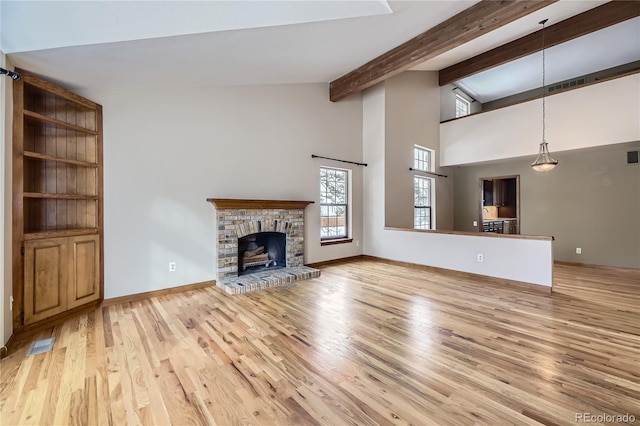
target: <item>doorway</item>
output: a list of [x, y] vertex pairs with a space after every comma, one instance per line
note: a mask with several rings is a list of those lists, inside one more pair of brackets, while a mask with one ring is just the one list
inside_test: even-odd
[[478, 231], [506, 234], [520, 234], [520, 175], [508, 175], [510, 176], [486, 177], [481, 177], [479, 181], [479, 220]]

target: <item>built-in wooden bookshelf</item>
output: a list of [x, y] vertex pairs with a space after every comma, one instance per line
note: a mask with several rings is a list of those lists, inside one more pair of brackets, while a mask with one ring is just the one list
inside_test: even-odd
[[102, 217], [103, 206], [102, 185], [102, 109], [100, 105], [23, 70], [19, 70], [23, 79], [14, 82], [13, 161], [13, 208], [14, 332], [19, 332], [47, 324], [66, 316], [72, 311], [93, 306], [103, 298], [102, 236], [103, 232]]

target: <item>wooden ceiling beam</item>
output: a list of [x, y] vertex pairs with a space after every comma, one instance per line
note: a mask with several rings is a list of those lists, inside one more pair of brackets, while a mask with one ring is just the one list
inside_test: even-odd
[[[551, 47], [635, 17], [640, 16], [640, 1], [612, 1], [549, 26], [545, 28], [545, 48]], [[483, 71], [526, 56], [542, 50], [542, 29], [533, 33], [444, 69], [439, 72], [439, 84], [442, 86]]]
[[450, 50], [553, 3], [558, 0], [482, 0], [465, 10], [341, 77], [330, 83], [330, 100], [334, 102], [365, 89], [392, 76], [411, 68], [416, 65]]

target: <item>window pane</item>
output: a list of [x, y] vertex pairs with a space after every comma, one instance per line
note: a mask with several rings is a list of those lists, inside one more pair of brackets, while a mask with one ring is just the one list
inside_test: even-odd
[[463, 98], [458, 95], [456, 95], [456, 100], [455, 104], [456, 108], [456, 118], [465, 116], [469, 114], [470, 106], [469, 101]]
[[347, 220], [346, 213], [347, 211], [346, 206], [321, 206], [321, 238], [339, 238], [347, 236]]
[[432, 179], [418, 176], [414, 176], [414, 229], [431, 229], [431, 185]]
[[431, 210], [429, 206], [425, 208], [414, 208], [414, 229], [431, 229]]
[[431, 180], [427, 178], [424, 178], [416, 176], [414, 179], [414, 206], [431, 206], [430, 198], [431, 200], [430, 191], [430, 186]]
[[431, 156], [431, 152], [429, 150], [421, 148], [416, 146], [414, 149], [414, 169], [428, 171], [430, 171]]
[[348, 208], [348, 171], [328, 168], [321, 168], [320, 172], [320, 192], [321, 214], [321, 239], [344, 238], [348, 236], [347, 220]]

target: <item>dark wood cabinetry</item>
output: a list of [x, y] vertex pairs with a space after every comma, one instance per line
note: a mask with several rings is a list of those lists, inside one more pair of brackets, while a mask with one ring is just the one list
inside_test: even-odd
[[19, 332], [54, 321], [73, 310], [97, 303], [102, 297], [102, 110], [101, 106], [20, 69], [23, 79], [14, 82], [13, 155], [13, 253], [14, 332]]
[[507, 206], [515, 206], [517, 194], [516, 185], [516, 178], [511, 178], [507, 179], [501, 179], [483, 180], [483, 192], [484, 206], [496, 206], [500, 207]]
[[493, 206], [494, 204], [494, 181], [492, 180], [483, 180], [483, 205], [486, 206]]
[[520, 234], [519, 211], [519, 176], [514, 175], [512, 176], [490, 177], [480, 178], [480, 195], [482, 198], [480, 204], [480, 217], [482, 225], [479, 229], [485, 232], [490, 232]]

